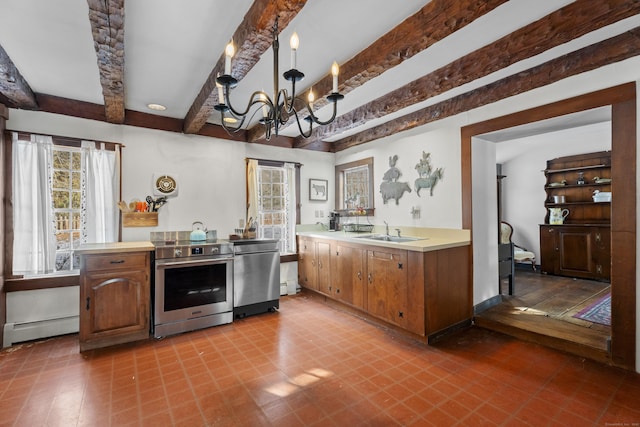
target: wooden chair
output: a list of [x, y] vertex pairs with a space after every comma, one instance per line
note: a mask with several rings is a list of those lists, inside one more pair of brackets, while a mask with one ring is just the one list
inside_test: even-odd
[[516, 244], [512, 242], [513, 228], [509, 223], [502, 221], [501, 224], [501, 238], [500, 243], [512, 243], [514, 250], [513, 257], [515, 262], [521, 263], [530, 262], [534, 272], [536, 271], [535, 260], [535, 254], [527, 249]]
[[522, 263], [527, 262], [531, 262], [532, 268], [534, 272], [536, 271], [535, 262], [535, 254], [523, 247], [516, 245], [512, 240], [513, 228], [509, 223], [502, 221], [500, 225], [499, 260], [499, 266], [500, 278], [509, 277], [509, 295], [513, 295], [513, 286], [515, 267], [516, 262]]

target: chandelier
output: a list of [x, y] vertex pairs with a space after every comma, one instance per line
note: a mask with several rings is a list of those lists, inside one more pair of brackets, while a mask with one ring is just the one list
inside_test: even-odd
[[[230, 96], [231, 89], [237, 86], [238, 80], [231, 76], [231, 60], [235, 52], [232, 41], [228, 44], [225, 50], [225, 66], [224, 75], [219, 75], [216, 79], [219, 103], [213, 108], [220, 112], [221, 124], [228, 133], [235, 132], [241, 129], [247, 117], [251, 118], [261, 110], [262, 116], [258, 121], [264, 125], [266, 140], [270, 140], [272, 134], [278, 136], [280, 128], [293, 116], [297, 124], [300, 135], [305, 138], [309, 138], [314, 123], [321, 126], [329, 124], [335, 120], [337, 111], [337, 101], [345, 97], [338, 92], [338, 79], [339, 67], [335, 61], [330, 69], [333, 77], [333, 86], [332, 93], [327, 96], [327, 100], [333, 103], [333, 112], [331, 118], [326, 121], [320, 120], [313, 112], [314, 94], [310, 89], [307, 101], [296, 95], [296, 83], [304, 78], [304, 74], [296, 68], [296, 55], [299, 44], [299, 40], [295, 31], [290, 40], [291, 52], [291, 69], [283, 73], [284, 78], [291, 83], [291, 95], [284, 89], [279, 89], [279, 66], [278, 53], [279, 49], [278, 30], [278, 16], [272, 28], [272, 48], [274, 56], [273, 69], [273, 76], [274, 92], [272, 97], [263, 91], [257, 91], [252, 94], [244, 111], [238, 110], [231, 105]], [[302, 121], [307, 121], [308, 127], [304, 131]]]

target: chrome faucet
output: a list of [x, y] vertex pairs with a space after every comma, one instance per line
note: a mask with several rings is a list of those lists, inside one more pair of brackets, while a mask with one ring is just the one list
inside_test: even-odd
[[386, 229], [386, 236], [389, 236], [389, 226], [387, 222], [385, 221], [383, 221], [385, 225]]
[[397, 228], [396, 227], [397, 237], [400, 238], [401, 238], [401, 229]]

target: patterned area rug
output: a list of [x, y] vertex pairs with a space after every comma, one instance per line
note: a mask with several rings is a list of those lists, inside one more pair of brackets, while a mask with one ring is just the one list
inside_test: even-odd
[[573, 317], [599, 324], [610, 326], [611, 322], [611, 295], [610, 292], [587, 307], [576, 313]]

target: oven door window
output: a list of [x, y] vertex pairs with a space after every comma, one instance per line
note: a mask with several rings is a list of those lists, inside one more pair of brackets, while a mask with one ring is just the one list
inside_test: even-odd
[[170, 311], [227, 301], [227, 269], [230, 268], [228, 263], [219, 263], [202, 266], [189, 266], [166, 269], [164, 280], [165, 285], [164, 290], [165, 295], [164, 302], [164, 311]]

